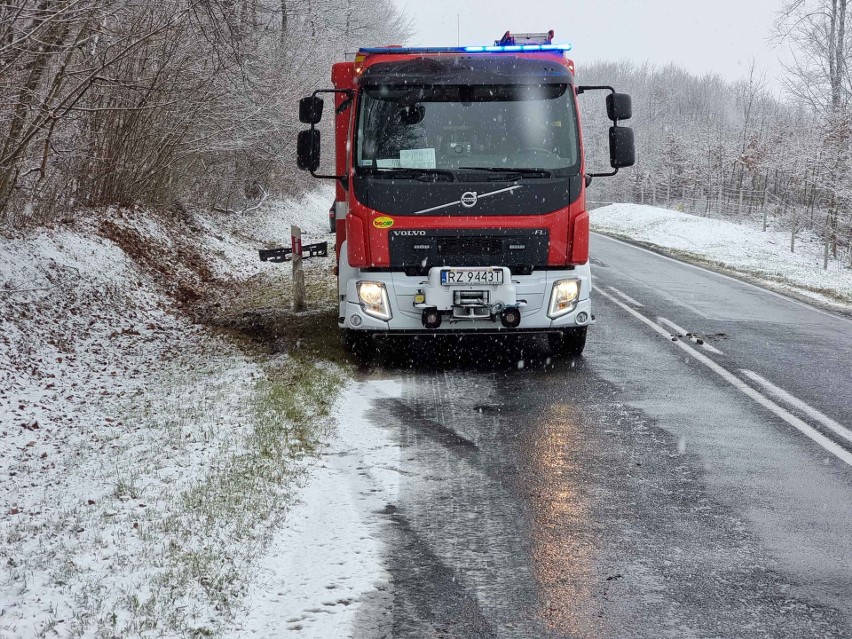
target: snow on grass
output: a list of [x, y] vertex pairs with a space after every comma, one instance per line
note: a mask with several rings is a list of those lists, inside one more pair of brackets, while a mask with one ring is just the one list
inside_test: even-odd
[[823, 269], [823, 247], [820, 241], [803, 233], [797, 237], [795, 253], [790, 251], [790, 235], [788, 231], [763, 231], [743, 225], [650, 206], [631, 204], [614, 204], [591, 211], [592, 230], [619, 236], [658, 247], [690, 260], [705, 263], [747, 275], [787, 291], [810, 297], [829, 304], [852, 306], [852, 270], [837, 260], [830, 261], [828, 270]]
[[260, 263], [258, 257], [258, 248], [290, 247], [291, 241], [291, 225], [300, 226], [304, 244], [327, 240], [333, 249], [334, 239], [328, 228], [328, 211], [334, 200], [335, 194], [333, 185], [326, 186], [293, 199], [276, 201], [266, 205], [257, 211], [244, 215], [210, 213], [196, 215], [196, 220], [205, 231], [205, 242], [210, 253], [217, 258], [215, 263], [217, 271], [232, 277], [244, 278], [259, 272], [272, 273], [286, 267], [280, 264]]
[[371, 423], [367, 416], [373, 400], [401, 390], [395, 383], [385, 380], [353, 384], [337, 403], [338, 427], [335, 439], [323, 453], [321, 465], [313, 469], [297, 503], [289, 514], [287, 526], [277, 533], [259, 565], [258, 575], [246, 599], [248, 607], [239, 637], [269, 639], [296, 634], [309, 637], [353, 637], [353, 626], [363, 606], [373, 600], [389, 596], [390, 575], [384, 567], [382, 533], [393, 522], [385, 514], [389, 505], [398, 502], [400, 449], [385, 430]]
[[[207, 480], [209, 462], [245, 436], [252, 412], [248, 402], [258, 367], [222, 341], [207, 338], [201, 328], [184, 319], [116, 245], [101, 238], [63, 230], [47, 230], [27, 239], [0, 239], [0, 316], [3, 320], [0, 354], [0, 563], [0, 637], [83, 636], [96, 630], [102, 634], [124, 636], [157, 627], [206, 625], [204, 598], [192, 598], [192, 587], [176, 594], [164, 576], [173, 568], [165, 563], [172, 541], [163, 528], [173, 524], [177, 503], [192, 484]], [[188, 596], [193, 605], [179, 605]]]
[[[257, 256], [258, 240], [198, 215], [208, 232], [185, 237], [186, 228], [142, 212], [117, 211], [70, 228], [45, 229], [16, 239], [0, 238], [0, 574], [0, 639], [46, 636], [229, 636], [254, 566], [274, 528], [279, 525], [310, 461], [328, 434], [330, 408], [344, 374], [335, 366], [317, 367], [303, 355], [264, 355], [192, 323], [165, 292], [163, 277], [188, 270], [179, 256], [198, 257], [184, 248], [193, 241], [203, 250], [216, 234], [231, 250], [219, 264], [223, 276], [243, 283], [265, 271]], [[131, 258], [121, 249], [134, 248], [136, 238], [147, 239], [157, 250]], [[246, 225], [259, 231], [274, 226], [275, 209]], [[328, 193], [302, 199], [317, 209]], [[268, 272], [284, 280], [288, 272], [279, 264]], [[170, 247], [176, 256], [152, 273], [157, 260], [168, 258]], [[195, 265], [193, 286], [205, 284]], [[227, 261], [241, 267], [229, 272]]]

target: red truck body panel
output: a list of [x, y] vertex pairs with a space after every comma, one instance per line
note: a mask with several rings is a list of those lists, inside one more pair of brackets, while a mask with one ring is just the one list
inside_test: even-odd
[[[548, 214], [500, 216], [496, 215], [448, 216], [394, 216], [393, 212], [373, 210], [360, 203], [351, 190], [347, 191], [342, 180], [337, 180], [336, 201], [348, 203], [347, 221], [337, 219], [336, 245], [338, 257], [344, 240], [348, 239], [348, 261], [351, 266], [361, 268], [388, 267], [390, 262], [388, 226], [376, 223], [377, 218], [392, 218], [394, 230], [415, 229], [435, 229], [546, 228], [549, 232], [548, 266], [567, 266], [587, 263], [589, 254], [589, 218], [585, 203], [585, 184], [581, 179], [580, 194], [569, 206], [555, 210]], [[335, 88], [356, 91], [352, 106], [335, 115], [335, 129], [336, 169], [337, 175], [346, 175], [351, 185], [354, 175], [354, 164], [352, 160], [355, 116], [358, 111], [358, 79], [365, 69], [377, 62], [388, 63], [409, 61], [425, 54], [387, 53], [380, 55], [357, 55], [355, 62], [336, 63], [332, 69], [332, 81]], [[556, 61], [566, 67], [573, 74], [574, 64], [560, 52], [525, 52], [515, 54], [520, 57]], [[343, 93], [336, 93], [335, 98], [336, 111], [348, 97]], [[585, 160], [581, 142], [580, 176], [585, 175]], [[578, 130], [582, 141], [582, 131], [574, 92], [573, 97], [578, 120]], [[436, 53], [427, 57], [460, 55], [457, 53]]]

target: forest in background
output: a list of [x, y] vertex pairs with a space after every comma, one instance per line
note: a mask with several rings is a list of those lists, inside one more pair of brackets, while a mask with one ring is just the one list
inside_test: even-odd
[[[781, 99], [772, 94], [762, 72], [753, 65], [743, 80], [731, 80], [721, 71], [698, 77], [676, 66], [657, 67], [629, 62], [600, 62], [578, 67], [578, 84], [610, 85], [633, 96], [633, 119], [627, 123], [635, 128], [638, 164], [613, 178], [596, 180], [589, 194], [589, 200], [629, 202], [659, 205], [692, 213], [753, 223], [790, 233], [790, 250], [804, 231], [821, 240], [825, 247], [823, 264], [834, 258], [852, 268], [852, 64], [852, 6], [845, 0], [790, 0], [780, 5], [772, 40], [795, 55], [786, 68]], [[608, 170], [607, 127], [599, 92], [581, 96], [584, 130], [591, 171]]]
[[[246, 210], [272, 195], [292, 194], [308, 187], [308, 179], [294, 167], [297, 98], [329, 83], [329, 65], [362, 46], [404, 42], [412, 29], [392, 0], [170, 0], [134, 3], [117, 0], [12, 0], [0, 5], [0, 227], [37, 224], [76, 208], [107, 205]], [[758, 69], [753, 68], [744, 80], [731, 80], [722, 73], [697, 76], [675, 66], [658, 67], [626, 61], [579, 64], [580, 84], [609, 84], [633, 95], [638, 163], [612, 180], [597, 180], [589, 196], [594, 200], [627, 201], [674, 207], [697, 214], [763, 220], [763, 225], [790, 230], [791, 249], [802, 231], [817, 235], [826, 243], [825, 262], [834, 257], [852, 266], [852, 81], [849, 62], [852, 36], [849, 0], [787, 0], [780, 4], [773, 39], [796, 56], [784, 79], [784, 97], [773, 97]], [[602, 105], [581, 97], [590, 167], [605, 168], [606, 130]]]

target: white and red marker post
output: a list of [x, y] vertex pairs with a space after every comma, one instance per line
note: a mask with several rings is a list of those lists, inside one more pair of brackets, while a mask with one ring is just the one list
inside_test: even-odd
[[291, 240], [292, 252], [293, 274], [293, 298], [292, 307], [294, 311], [299, 312], [305, 310], [305, 299], [306, 295], [305, 284], [305, 280], [303, 266], [301, 229], [297, 226], [291, 226]]

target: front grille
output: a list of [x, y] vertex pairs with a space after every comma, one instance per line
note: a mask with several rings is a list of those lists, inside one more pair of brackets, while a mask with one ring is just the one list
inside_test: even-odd
[[503, 249], [503, 239], [498, 237], [460, 237], [449, 237], [439, 238], [437, 243], [438, 255], [445, 257], [457, 257], [471, 255], [494, 256], [498, 256], [502, 255]]
[[532, 269], [547, 266], [548, 240], [549, 236], [546, 229], [439, 229], [413, 232], [404, 230], [389, 232], [390, 266], [392, 270], [400, 270], [411, 276], [426, 274], [432, 266], [508, 266], [513, 273], [522, 274], [531, 273]]

